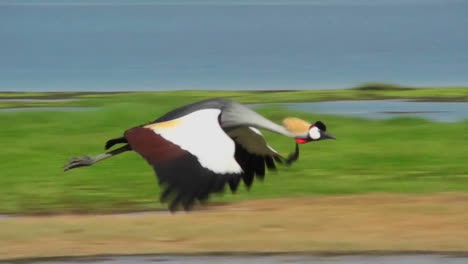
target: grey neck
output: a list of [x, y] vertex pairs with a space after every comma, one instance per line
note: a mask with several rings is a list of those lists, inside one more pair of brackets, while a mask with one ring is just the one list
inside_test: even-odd
[[286, 128], [271, 121], [245, 106], [234, 102], [224, 109], [221, 117], [222, 125], [225, 128], [240, 126], [251, 126], [256, 128], [268, 130], [289, 137], [293, 138], [296, 136], [288, 130]]

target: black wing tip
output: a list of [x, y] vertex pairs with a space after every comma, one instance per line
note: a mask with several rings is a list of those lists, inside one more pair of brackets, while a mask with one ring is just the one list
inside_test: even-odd
[[240, 177], [231, 177], [233, 178], [229, 180], [229, 186], [232, 193], [236, 193], [237, 190], [240, 182]]
[[265, 163], [269, 171], [276, 171], [277, 169], [272, 157], [270, 156], [265, 156]]
[[163, 191], [160, 196], [160, 202], [168, 204], [168, 210], [172, 213], [179, 211], [191, 211], [198, 205], [202, 205], [210, 198], [211, 194], [220, 194], [226, 192], [226, 185], [228, 185], [233, 193], [237, 190], [240, 180], [240, 174], [217, 174], [213, 173], [205, 176], [214, 176], [208, 179], [203, 186], [190, 184], [179, 185], [179, 182], [170, 182], [171, 179], [160, 179], [159, 183], [163, 186]]
[[295, 151], [286, 158], [281, 157], [280, 155], [268, 156], [261, 156], [245, 152], [243, 158], [238, 161], [244, 171], [242, 174], [218, 174], [211, 172], [200, 174], [202, 181], [197, 184], [192, 181], [182, 184], [181, 179], [185, 173], [175, 174], [171, 172], [170, 177], [162, 173], [159, 174], [155, 166], [155, 170], [159, 178], [159, 183], [164, 187], [160, 197], [160, 202], [168, 204], [168, 210], [172, 213], [179, 211], [190, 211], [199, 204], [203, 204], [210, 198], [211, 194], [218, 193], [224, 193], [227, 184], [231, 192], [235, 194], [242, 180], [247, 191], [250, 191], [252, 185], [255, 178], [259, 180], [263, 180], [266, 170], [276, 170], [275, 161], [289, 166], [299, 159], [299, 146], [296, 142]]

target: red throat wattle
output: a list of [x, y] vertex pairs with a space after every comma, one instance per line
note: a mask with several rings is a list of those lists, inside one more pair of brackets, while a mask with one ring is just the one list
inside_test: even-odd
[[304, 144], [308, 142], [308, 140], [307, 139], [299, 138], [295, 138], [295, 141], [300, 144]]

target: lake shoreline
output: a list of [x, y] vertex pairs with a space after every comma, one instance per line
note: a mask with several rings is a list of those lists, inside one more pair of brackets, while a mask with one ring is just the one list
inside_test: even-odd
[[[294, 102], [325, 101], [358, 100], [393, 99], [404, 99], [416, 101], [439, 102], [468, 102], [468, 86], [464, 87], [423, 87], [419, 88], [409, 87], [402, 87], [394, 85], [382, 84], [378, 85], [366, 86], [364, 85], [359, 87], [342, 89], [308, 90], [238, 90], [234, 91], [230, 90], [186, 90], [164, 91], [133, 91], [77, 92], [0, 92], [0, 104], [2, 102], [27, 100], [44, 102], [47, 100], [60, 102], [72, 100], [83, 100], [91, 98], [106, 98], [115, 96], [136, 95], [180, 95], [184, 96], [188, 94], [201, 95], [208, 97], [212, 94], [216, 94], [216, 96], [236, 96], [261, 95], [268, 98], [272, 95], [283, 95], [281, 100], [273, 100], [273, 102]], [[300, 95], [304, 97], [291, 99], [294, 95]], [[313, 98], [314, 95], [320, 98]]]
[[275, 257], [297, 257], [320, 258], [351, 257], [430, 257], [453, 258], [468, 258], [468, 251], [455, 252], [437, 251], [367, 251], [352, 251], [348, 252], [330, 251], [320, 251], [316, 252], [312, 251], [294, 252], [295, 251], [281, 252], [218, 252], [192, 253], [150, 254], [115, 254], [109, 255], [105, 254], [74, 256], [62, 256], [31, 258], [0, 259], [0, 264], [4, 262], [25, 262], [29, 263], [33, 262], [56, 262], [60, 261], [69, 262], [77, 262], [90, 261], [95, 262], [120, 258], [140, 258], [144, 257], [167, 258], [184, 258], [199, 257], [210, 258], [214, 257], [235, 258]]

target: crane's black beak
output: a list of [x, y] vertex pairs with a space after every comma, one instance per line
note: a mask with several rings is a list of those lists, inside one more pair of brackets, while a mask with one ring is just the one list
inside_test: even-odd
[[321, 135], [320, 139], [336, 139], [336, 137], [335, 136], [324, 131], [321, 131]]

